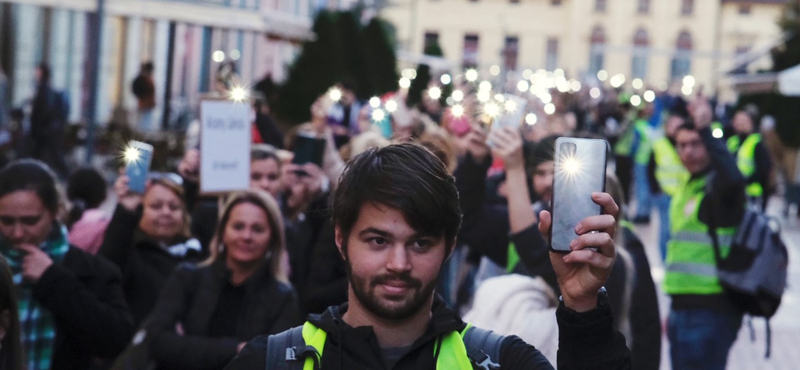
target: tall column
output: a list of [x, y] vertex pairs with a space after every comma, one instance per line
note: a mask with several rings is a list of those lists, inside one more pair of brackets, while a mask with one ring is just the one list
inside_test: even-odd
[[170, 22], [164, 19], [159, 19], [154, 23], [155, 28], [153, 50], [153, 58], [155, 70], [154, 73], [154, 80], [156, 92], [156, 104], [153, 117], [153, 122], [162, 122], [163, 113], [165, 108], [164, 103], [167, 93], [166, 89], [167, 85], [168, 55], [168, 49]]
[[71, 11], [69, 18], [69, 30], [67, 60], [68, 65], [65, 86], [69, 90], [71, 99], [71, 114], [70, 121], [75, 122], [79, 121], [83, 118], [84, 100], [84, 94], [87, 92], [83, 84], [85, 76], [84, 63], [86, 52], [86, 23], [87, 25], [86, 13], [77, 11]]
[[33, 5], [21, 4], [14, 5], [14, 17], [15, 21], [14, 28], [15, 47], [14, 54], [14, 73], [13, 77], [14, 83], [12, 94], [12, 101], [14, 106], [20, 105], [26, 100], [31, 98], [34, 93], [34, 70], [41, 53], [37, 51], [41, 45], [40, 38], [41, 31], [39, 26], [41, 9]]
[[130, 86], [140, 71], [141, 63], [144, 62], [142, 54], [142, 47], [144, 39], [143, 34], [143, 22], [141, 18], [137, 17], [132, 17], [127, 19], [127, 35], [125, 48], [127, 57], [124, 62], [124, 75], [125, 87], [123, 90], [123, 105], [130, 111], [135, 111], [137, 106], [137, 102], [130, 88]]
[[70, 12], [68, 9], [60, 8], [54, 8], [51, 13], [50, 39], [49, 62], [52, 69], [52, 85], [54, 88], [64, 90], [68, 89], [68, 81], [67, 76], [69, 73], [69, 60], [70, 56], [69, 52]]

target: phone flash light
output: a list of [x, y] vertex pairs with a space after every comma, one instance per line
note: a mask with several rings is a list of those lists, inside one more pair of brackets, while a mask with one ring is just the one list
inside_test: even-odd
[[372, 112], [372, 120], [375, 122], [379, 122], [384, 120], [386, 116], [385, 112], [384, 111], [380, 109], [377, 109]]
[[580, 169], [580, 162], [575, 158], [571, 157], [565, 159], [562, 165], [563, 170], [568, 174], [576, 174]]
[[337, 102], [341, 100], [342, 96], [342, 91], [338, 88], [332, 88], [329, 92], [329, 96], [333, 101]]
[[134, 147], [128, 147], [124, 148], [123, 154], [123, 158], [126, 164], [129, 164], [137, 162], [140, 158], [140, 153], [138, 149]]
[[232, 100], [236, 102], [242, 102], [246, 100], [249, 94], [246, 88], [239, 86], [234, 86], [236, 87], [232, 87], [229, 93], [230, 100]]
[[496, 117], [500, 112], [500, 108], [496, 103], [492, 102], [491, 102], [484, 105], [484, 113], [491, 117]]
[[505, 102], [504, 107], [507, 112], [515, 112], [517, 109], [517, 104], [516, 102], [512, 100], [509, 100]]
[[464, 114], [464, 108], [462, 105], [458, 104], [456, 105], [455, 105], [451, 108], [451, 112], [452, 116], [457, 117], [457, 118], [463, 116]]

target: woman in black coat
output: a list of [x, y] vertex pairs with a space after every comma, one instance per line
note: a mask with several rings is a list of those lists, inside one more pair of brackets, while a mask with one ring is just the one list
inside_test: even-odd
[[103, 242], [98, 254], [115, 263], [122, 271], [124, 292], [137, 327], [152, 310], [169, 276], [181, 262], [200, 262], [204, 256], [200, 243], [189, 235], [189, 219], [183, 196], [183, 189], [178, 183], [181, 179], [176, 174], [174, 179], [164, 176], [151, 178], [144, 194], [137, 194], [129, 191], [127, 176], [121, 174], [114, 186], [118, 199], [118, 204], [106, 231]]
[[159, 369], [222, 369], [241, 349], [250, 340], [258, 335], [278, 333], [302, 323], [294, 291], [286, 282], [284, 242], [282, 219], [277, 203], [270, 195], [262, 191], [247, 191], [233, 195], [226, 205], [211, 244], [211, 258], [200, 266], [182, 264], [171, 277], [153, 311], [144, 324], [145, 333], [150, 336], [150, 352]]
[[[114, 359], [125, 347], [134, 328], [122, 291], [119, 270], [105, 259], [91, 255], [68, 244], [66, 229], [59, 221], [61, 201], [56, 186], [55, 176], [43, 163], [31, 160], [21, 160], [10, 164], [0, 172], [0, 254], [5, 257], [12, 272], [21, 323], [21, 335], [25, 366], [29, 370], [47, 369], [54, 370], [91, 368], [94, 358]], [[4, 349], [10, 342], [4, 341]]]

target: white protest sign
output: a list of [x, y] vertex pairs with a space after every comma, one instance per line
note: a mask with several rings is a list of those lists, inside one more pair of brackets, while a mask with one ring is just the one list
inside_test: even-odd
[[245, 190], [249, 187], [250, 166], [251, 127], [253, 116], [252, 109], [248, 104], [226, 100], [202, 100], [201, 105], [201, 126], [200, 151], [201, 155], [200, 174], [200, 192], [206, 194]]

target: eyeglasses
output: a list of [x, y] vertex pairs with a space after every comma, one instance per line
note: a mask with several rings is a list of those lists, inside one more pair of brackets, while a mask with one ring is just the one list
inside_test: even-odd
[[33, 226], [37, 224], [41, 219], [44, 215], [38, 215], [34, 216], [25, 216], [17, 218], [9, 216], [0, 216], [0, 223], [6, 226], [12, 226], [18, 223], [27, 226]]

